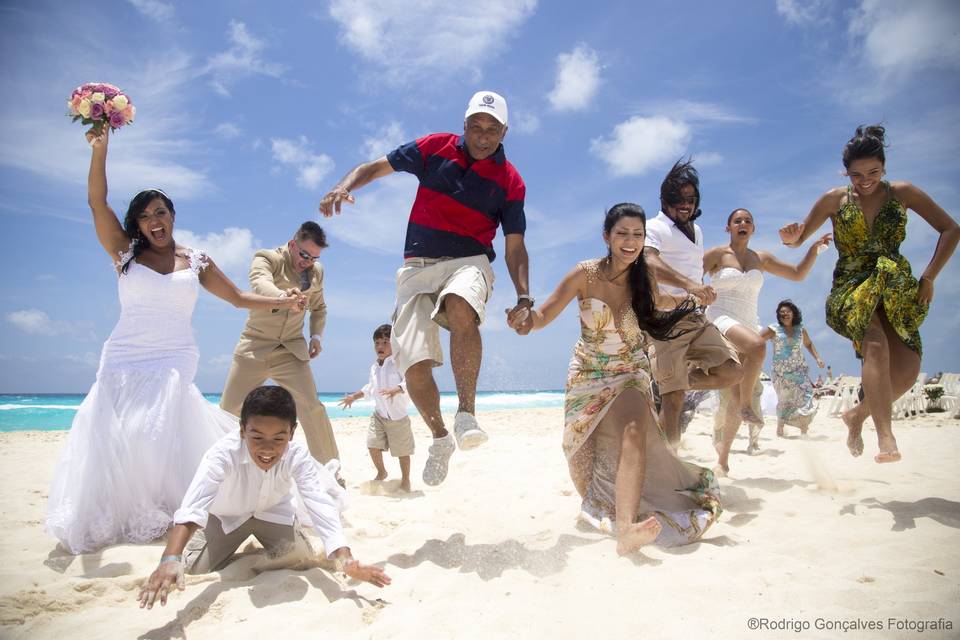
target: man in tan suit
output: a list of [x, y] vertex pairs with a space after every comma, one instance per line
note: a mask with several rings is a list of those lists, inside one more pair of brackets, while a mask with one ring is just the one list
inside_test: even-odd
[[[249, 278], [252, 291], [262, 295], [279, 296], [292, 287], [300, 290], [307, 300], [303, 310], [251, 310], [234, 354], [234, 358], [221, 399], [221, 408], [239, 417], [244, 399], [250, 391], [271, 379], [291, 393], [296, 403], [297, 412], [311, 455], [322, 463], [340, 456], [324, 405], [318, 399], [309, 361], [320, 353], [322, 334], [326, 318], [326, 307], [323, 295], [323, 267], [317, 260], [321, 251], [327, 246], [324, 232], [317, 223], [310, 221], [304, 223], [286, 245], [273, 249], [257, 251], [252, 261]], [[307, 308], [310, 312], [310, 336], [309, 347], [303, 335], [303, 326]]]

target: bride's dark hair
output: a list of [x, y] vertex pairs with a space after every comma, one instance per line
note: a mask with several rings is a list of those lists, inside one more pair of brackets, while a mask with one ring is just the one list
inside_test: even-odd
[[132, 256], [121, 265], [121, 273], [126, 273], [131, 262], [147, 248], [149, 241], [140, 231], [138, 223], [138, 217], [154, 199], [161, 198], [171, 214], [176, 215], [172, 200], [163, 192], [158, 189], [146, 189], [136, 194], [129, 204], [123, 223], [124, 231], [132, 243]]
[[[639, 257], [630, 266], [628, 276], [632, 306], [640, 328], [657, 340], [667, 340], [677, 337], [673, 332], [675, 325], [684, 317], [696, 309], [697, 305], [689, 298], [671, 311], [661, 311], [656, 309], [654, 291], [656, 284], [648, 270], [641, 250]], [[642, 207], [633, 203], [618, 203], [607, 211], [604, 222], [604, 233], [608, 236], [617, 222], [624, 217], [639, 218], [646, 230], [646, 216]]]

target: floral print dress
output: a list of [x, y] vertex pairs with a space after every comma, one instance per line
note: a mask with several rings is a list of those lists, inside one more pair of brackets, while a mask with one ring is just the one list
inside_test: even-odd
[[[587, 489], [581, 506], [583, 514], [602, 531], [612, 533], [615, 520], [615, 484], [619, 458], [619, 444], [623, 424], [617, 416], [633, 417], [640, 412], [653, 412], [650, 365], [644, 350], [644, 339], [629, 301], [616, 311], [603, 299], [604, 287], [599, 271], [600, 259], [579, 263], [587, 277], [587, 295], [579, 300], [581, 334], [569, 365], [566, 389], [563, 446], [573, 476], [587, 477]], [[662, 530], [655, 543], [664, 546], [684, 544], [698, 540], [721, 513], [718, 486], [711, 471], [678, 459], [658, 425], [656, 430], [648, 430], [643, 491], [639, 519], [654, 515], [661, 522]], [[609, 412], [616, 400], [629, 389], [637, 404]]]
[[803, 353], [803, 326], [798, 324], [794, 326], [792, 334], [787, 334], [783, 326], [778, 323], [769, 325], [769, 329], [774, 333], [773, 370], [772, 382], [777, 395], [777, 410], [778, 422], [803, 429], [807, 427], [813, 419], [818, 408], [814, 403], [813, 388], [809, 374], [809, 369]]
[[903, 204], [894, 198], [889, 182], [882, 182], [889, 196], [877, 214], [872, 226], [868, 228], [863, 212], [854, 197], [853, 190], [849, 186], [845, 200], [834, 217], [834, 237], [839, 256], [834, 272], [832, 288], [826, 303], [826, 323], [839, 334], [851, 340], [858, 357], [862, 358], [861, 346], [866, 329], [875, 310], [881, 305], [891, 325], [910, 349], [922, 356], [922, 348], [919, 327], [927, 315], [928, 307], [917, 300], [918, 280], [913, 277], [910, 264], [898, 250], [906, 235], [907, 214]]

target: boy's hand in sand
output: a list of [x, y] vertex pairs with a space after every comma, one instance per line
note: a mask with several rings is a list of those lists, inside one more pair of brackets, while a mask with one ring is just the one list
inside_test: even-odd
[[381, 588], [391, 583], [391, 578], [386, 574], [382, 568], [370, 565], [365, 565], [355, 560], [344, 564], [344, 573], [353, 579], [369, 583]]
[[339, 215], [341, 212], [341, 206], [343, 202], [355, 203], [355, 198], [349, 191], [342, 187], [335, 187], [325, 195], [324, 195], [320, 202], [319, 209], [324, 217], [330, 217], [335, 214]]
[[165, 606], [170, 589], [175, 583], [177, 590], [184, 590], [185, 584], [183, 563], [180, 559], [161, 562], [157, 568], [142, 587], [138, 596], [141, 608], [151, 609], [157, 597], [159, 596], [160, 604]]

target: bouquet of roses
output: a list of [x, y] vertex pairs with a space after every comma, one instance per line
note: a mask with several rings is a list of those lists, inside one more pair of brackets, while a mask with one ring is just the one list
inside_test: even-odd
[[99, 132], [104, 124], [110, 125], [112, 131], [132, 122], [135, 115], [135, 108], [127, 96], [118, 88], [112, 85], [103, 83], [87, 83], [76, 88], [67, 103], [69, 111], [68, 115], [75, 121], [79, 120], [85, 125], [93, 125], [95, 130]]

